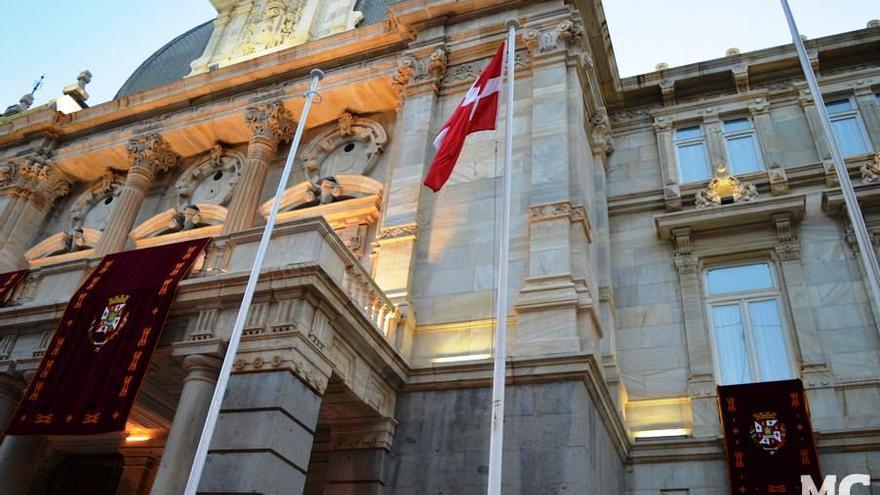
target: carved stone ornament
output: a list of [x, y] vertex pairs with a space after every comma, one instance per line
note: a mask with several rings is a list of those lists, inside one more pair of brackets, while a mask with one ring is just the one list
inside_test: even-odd
[[168, 142], [158, 133], [154, 133], [129, 140], [128, 149], [129, 160], [132, 169], [138, 169], [154, 175], [168, 170], [175, 166], [179, 157], [173, 150]]
[[283, 141], [287, 141], [291, 139], [296, 127], [296, 123], [291, 112], [285, 108], [281, 100], [268, 103], [261, 103], [247, 108], [245, 115], [245, 120], [252, 133], [254, 139], [263, 139], [272, 141], [276, 144]]
[[378, 241], [407, 237], [418, 235], [418, 224], [414, 223], [396, 226], [383, 227], [377, 236]]
[[702, 208], [733, 203], [741, 201], [750, 201], [758, 198], [758, 193], [754, 185], [748, 182], [743, 182], [728, 173], [726, 167], [722, 165], [716, 167], [715, 172], [715, 177], [711, 180], [706, 188], [696, 193], [695, 198], [695, 207]]
[[31, 155], [0, 164], [0, 189], [13, 189], [17, 195], [29, 198], [35, 201], [43, 207], [51, 207], [57, 199], [69, 194], [71, 182], [68, 177], [55, 166], [51, 158], [52, 151], [46, 147]]
[[582, 36], [582, 32], [581, 28], [571, 21], [567, 20], [561, 22], [551, 29], [542, 31], [532, 28], [525, 29], [522, 35], [522, 40], [529, 52], [533, 55], [564, 49], [571, 43], [578, 41]]
[[240, 0], [231, 2], [213, 2], [225, 4], [219, 12], [214, 24], [213, 32], [201, 56], [192, 62], [189, 76], [237, 63], [305, 43], [312, 39], [320, 38], [353, 29], [363, 18], [363, 14], [355, 9], [356, 0]]
[[412, 83], [428, 80], [440, 80], [445, 76], [447, 67], [447, 56], [445, 51], [441, 48], [437, 48], [426, 57], [420, 58], [410, 54], [404, 56], [400, 58], [397, 69], [393, 77], [394, 84], [401, 86], [405, 86]]
[[607, 155], [614, 151], [614, 143], [611, 131], [611, 127], [607, 112], [603, 108], [590, 118], [592, 126], [592, 141], [597, 150]]
[[103, 230], [113, 208], [113, 204], [125, 180], [123, 175], [110, 171], [92, 184], [76, 198], [70, 209], [70, 221], [72, 230], [80, 229], [84, 227]]
[[225, 149], [218, 143], [207, 154], [184, 171], [175, 184], [178, 209], [182, 211], [186, 206], [203, 203], [227, 206], [231, 199], [234, 187], [240, 177], [246, 158], [244, 154], [238, 151]]
[[388, 139], [387, 133], [382, 125], [370, 119], [356, 117], [345, 111], [340, 117], [336, 126], [330, 127], [313, 139], [300, 154], [306, 176], [313, 185], [318, 187], [321, 179], [338, 175], [370, 175], [383, 151]]
[[875, 183], [880, 182], [880, 152], [876, 152], [873, 160], [866, 163], [860, 168], [862, 178], [865, 183]]

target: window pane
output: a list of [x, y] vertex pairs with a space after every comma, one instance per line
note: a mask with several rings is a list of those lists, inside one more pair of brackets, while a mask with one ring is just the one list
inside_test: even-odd
[[750, 290], [770, 288], [774, 286], [769, 266], [766, 262], [758, 264], [728, 267], [709, 270], [707, 275], [709, 294], [713, 295]]
[[746, 345], [739, 305], [727, 305], [723, 306], [715, 306], [711, 308], [715, 341], [719, 363], [720, 376], [719, 381], [722, 385], [745, 383], [753, 381]]
[[855, 116], [832, 120], [832, 127], [835, 138], [842, 155], [852, 155], [864, 153], [868, 151], [859, 125]]
[[726, 140], [726, 145], [731, 168], [731, 174], [736, 175], [753, 172], [761, 170], [761, 164], [756, 149], [755, 139], [753, 135], [749, 135]]
[[848, 99], [844, 99], [826, 103], [826, 108], [829, 114], [837, 113], [845, 111], [853, 110], [851, 103]]
[[745, 118], [737, 119], [728, 120], [724, 122], [724, 131], [727, 132], [742, 131], [751, 129], [751, 126], [749, 120]]
[[677, 147], [678, 161], [682, 182], [691, 182], [704, 180], [709, 178], [709, 173], [705, 149], [702, 143]]
[[778, 305], [776, 300], [766, 300], [768, 301], [749, 302], [748, 307], [749, 315], [756, 353], [760, 379], [764, 381], [782, 380], [792, 378], [790, 363], [786, 344], [781, 323]]
[[681, 128], [676, 131], [676, 139], [688, 139], [702, 137], [702, 131], [700, 126], [692, 126], [694, 127]]

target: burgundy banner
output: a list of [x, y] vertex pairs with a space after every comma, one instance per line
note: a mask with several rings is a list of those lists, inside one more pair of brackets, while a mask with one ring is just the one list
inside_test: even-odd
[[802, 383], [799, 379], [717, 387], [730, 477], [732, 495], [761, 494], [801, 495], [800, 475], [811, 475], [817, 486], [821, 486], [822, 481], [809, 413]]
[[178, 283], [185, 275], [209, 240], [202, 239], [107, 255], [70, 300], [39, 367], [10, 423], [7, 434], [14, 435], [45, 434], [61, 435], [78, 434], [93, 434], [124, 430], [127, 417], [149, 365], [150, 357], [157, 343]]
[[0, 301], [4, 301], [7, 296], [21, 279], [28, 273], [27, 269], [18, 271], [0, 274]]

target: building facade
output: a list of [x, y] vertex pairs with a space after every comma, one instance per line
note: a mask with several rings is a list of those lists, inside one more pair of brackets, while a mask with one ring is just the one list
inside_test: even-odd
[[[438, 195], [421, 186], [435, 135], [497, 48], [512, 17], [521, 23], [516, 54], [511, 261], [504, 493], [515, 494], [711, 495], [729, 492], [716, 386], [788, 378], [804, 380], [823, 469], [830, 474], [880, 473], [880, 336], [817, 110], [790, 44], [621, 79], [600, 0], [511, 1], [507, 0], [212, 0], [219, 17], [174, 39], [141, 65], [111, 102], [85, 108], [85, 75], [59, 102], [31, 109], [25, 100], [0, 120], [0, 272], [30, 269], [0, 310], [0, 423], [7, 423], [34, 375], [68, 299], [105, 254], [208, 236], [214, 239], [181, 286], [124, 433], [87, 436], [6, 436], [0, 445], [0, 481], [8, 494], [178, 494], [184, 486], [235, 316], [314, 66], [327, 71], [296, 160], [200, 484], [200, 493], [325, 494], [483, 494], [487, 477], [502, 132], [472, 135], [448, 184]], [[861, 30], [806, 42], [871, 231], [880, 228], [880, 70], [880, 24]]]

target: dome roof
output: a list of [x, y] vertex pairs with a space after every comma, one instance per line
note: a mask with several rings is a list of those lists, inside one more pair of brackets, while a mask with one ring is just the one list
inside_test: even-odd
[[[207, 44], [213, 32], [213, 19], [193, 28], [172, 40], [153, 54], [138, 67], [126, 81], [116, 94], [115, 98], [144, 91], [183, 79], [191, 70], [191, 62], [202, 55]], [[364, 15], [364, 19], [358, 26], [374, 24], [383, 20], [387, 13], [389, 5], [400, 0], [359, 0], [354, 9], [361, 11]]]
[[136, 69], [119, 90], [115, 98], [143, 91], [180, 80], [191, 71], [190, 63], [202, 55], [213, 31], [213, 19], [193, 28], [185, 33], [175, 38], [153, 54]]

